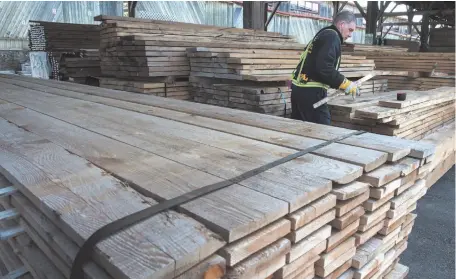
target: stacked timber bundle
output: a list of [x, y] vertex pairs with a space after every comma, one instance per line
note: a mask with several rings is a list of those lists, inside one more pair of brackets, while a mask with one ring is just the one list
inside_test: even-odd
[[60, 73], [62, 77], [61, 80], [70, 80], [79, 83], [85, 83], [85, 81], [88, 76], [97, 77], [101, 75], [99, 54], [98, 50], [82, 50], [77, 52], [69, 53], [62, 54], [60, 61]]
[[99, 79], [100, 87], [112, 89], [132, 92], [144, 94], [148, 94], [163, 97], [167, 97], [177, 99], [186, 100], [190, 100], [190, 95], [188, 90], [189, 86], [188, 81], [182, 81], [164, 82], [160, 79], [155, 81], [151, 80], [147, 81], [135, 81], [112, 78], [107, 78], [103, 77]]
[[[0, 76], [0, 118], [1, 135], [0, 172], [9, 180], [2, 189], [4, 209], [16, 213], [0, 222], [3, 228], [16, 229], [16, 233], [9, 235], [8, 242], [18, 252], [19, 259], [33, 278], [68, 278], [77, 251], [94, 231], [122, 217], [131, 220], [131, 214], [175, 198], [183, 199], [178, 204], [100, 242], [80, 278], [186, 278], [262, 278], [403, 278], [409, 269], [398, 263], [412, 229], [416, 202], [427, 190], [425, 180], [436, 157], [436, 146], [432, 144], [320, 125], [243, 111], [186, 102], [147, 95], [81, 85], [19, 77]], [[195, 190], [210, 189], [215, 191], [194, 197]]]
[[340, 67], [339, 71], [346, 77], [352, 80], [355, 80], [355, 78], [361, 78], [368, 74], [375, 69], [375, 65], [374, 60], [370, 59], [366, 59], [366, 56], [352, 55], [342, 55]]
[[455, 53], [438, 53], [408, 52], [406, 53], [402, 52], [368, 51], [362, 52], [356, 52], [357, 55], [364, 55], [369, 59], [373, 59], [377, 70], [392, 71], [404, 71], [425, 73], [429, 75], [435, 73], [455, 74]]
[[[455, 87], [440, 87], [440, 88], [424, 91], [403, 90], [380, 93], [370, 96], [357, 98], [354, 102], [350, 97], [343, 97], [333, 100], [328, 103], [330, 107], [332, 116], [332, 125], [342, 127], [353, 129], [358, 129], [380, 134], [399, 137], [409, 139], [420, 139], [425, 135], [437, 129], [447, 123], [454, 121], [455, 113], [454, 103], [455, 101]], [[397, 100], [397, 93], [406, 93], [406, 100], [402, 101]]]
[[430, 30], [429, 51], [434, 52], [448, 52], [455, 53], [455, 29], [453, 28], [434, 28]]
[[[288, 116], [291, 112], [290, 90], [286, 85], [286, 81], [290, 80], [291, 74], [298, 64], [301, 51], [281, 49], [252, 49], [247, 50], [229, 46], [229, 48], [212, 50], [201, 47], [187, 49], [191, 70], [191, 89], [193, 96], [193, 100], [197, 102], [247, 110], [255, 112], [284, 116]], [[354, 80], [371, 73], [375, 66], [372, 60], [366, 60], [363, 56], [343, 55], [340, 68], [340, 72], [348, 78]], [[370, 81], [363, 84], [363, 91], [369, 92], [386, 90], [386, 80], [380, 81]]]
[[28, 33], [29, 43], [29, 47], [31, 51], [45, 51], [46, 49], [46, 39], [45, 35], [44, 26], [39, 25], [31, 24]]
[[60, 62], [63, 54], [79, 52], [83, 50], [93, 51], [98, 50], [100, 42], [100, 26], [91, 24], [75, 24], [40, 21], [30, 21], [29, 40], [30, 49], [33, 51], [39, 50], [48, 52], [48, 56], [52, 67], [52, 73], [51, 77], [54, 79], [59, 80], [61, 76], [60, 69]]
[[[95, 19], [102, 21], [101, 42], [101, 66], [103, 75], [117, 78], [121, 84], [125, 80], [132, 80], [139, 82], [156, 82], [158, 78], [163, 78], [157, 82], [167, 83], [165, 95], [176, 98], [189, 99], [188, 88], [184, 90], [172, 85], [175, 80], [188, 79], [190, 72], [190, 64], [186, 52], [187, 48], [203, 46], [219, 52], [230, 52], [227, 47], [262, 48], [265, 53], [271, 48], [280, 49], [284, 48], [299, 50], [304, 47], [291, 38], [277, 33], [230, 28], [151, 20], [100, 16]], [[221, 74], [228, 69], [210, 69], [213, 73]], [[137, 90], [128, 90], [133, 92], [144, 93]]]
[[44, 39], [46, 50], [51, 51], [77, 51], [80, 49], [98, 49], [100, 42], [100, 26], [92, 24], [80, 24], [64, 23], [40, 21], [36, 21], [30, 20], [31, 28], [31, 32], [38, 28], [44, 34], [44, 38], [40, 34], [40, 43]]
[[107, 76], [122, 78], [145, 77], [173, 77], [188, 76], [190, 72], [190, 67], [185, 48], [201, 46], [223, 48], [228, 44], [236, 43], [238, 47], [253, 48], [258, 45], [266, 44], [265, 49], [270, 44], [279, 48], [284, 45], [300, 50], [301, 46], [295, 40], [289, 37], [276, 33], [233, 28], [226, 28], [202, 25], [141, 19], [136, 19], [121, 17], [99, 16], [94, 19], [104, 22], [102, 25], [100, 50], [102, 54], [102, 73]]
[[206, 78], [190, 77], [190, 87], [192, 100], [196, 102], [226, 107], [239, 109], [279, 116], [288, 117], [291, 113], [291, 89], [283, 83], [277, 82], [252, 82], [238, 81], [234, 83], [230, 80], [217, 79], [220, 83], [213, 79]]
[[439, 77], [412, 77], [390, 76], [383, 76], [382, 78], [388, 79], [388, 88], [391, 90], [400, 90], [404, 89], [413, 90], [428, 90], [433, 89], [439, 87], [452, 87], [456, 86], [455, 81], [455, 77], [453, 76], [443, 77], [445, 76]]

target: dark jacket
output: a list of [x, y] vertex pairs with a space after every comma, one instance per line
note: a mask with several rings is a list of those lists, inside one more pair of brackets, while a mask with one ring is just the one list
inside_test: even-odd
[[[344, 80], [345, 77], [338, 71], [338, 61], [341, 56], [341, 45], [343, 41], [342, 36], [335, 26], [333, 25], [322, 29], [316, 34], [311, 53], [308, 54], [303, 67], [302, 74], [306, 74], [309, 79], [310, 80], [323, 83], [333, 88], [337, 89]], [[335, 32], [329, 29], [335, 30]], [[298, 65], [299, 70], [300, 65]]]

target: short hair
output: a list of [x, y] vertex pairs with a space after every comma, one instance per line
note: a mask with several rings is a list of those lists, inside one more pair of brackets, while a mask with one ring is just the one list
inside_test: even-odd
[[344, 22], [349, 23], [356, 22], [356, 18], [353, 12], [347, 10], [343, 10], [336, 15], [333, 21], [334, 26], [335, 25], [338, 23], [343, 21]]

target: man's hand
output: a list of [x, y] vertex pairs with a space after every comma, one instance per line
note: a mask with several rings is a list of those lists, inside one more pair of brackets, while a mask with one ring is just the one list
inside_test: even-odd
[[343, 90], [344, 90], [346, 95], [351, 95], [354, 97], [358, 96], [359, 94], [359, 89], [356, 83], [351, 81], [347, 79], [345, 79], [343, 83], [338, 87]]

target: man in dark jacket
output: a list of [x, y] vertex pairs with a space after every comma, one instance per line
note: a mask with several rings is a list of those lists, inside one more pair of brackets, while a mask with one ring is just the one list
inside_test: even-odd
[[359, 93], [357, 85], [344, 77], [338, 70], [340, 65], [341, 53], [341, 45], [343, 41], [350, 38], [356, 27], [356, 19], [354, 13], [347, 11], [342, 11], [336, 15], [332, 25], [319, 31], [313, 39], [307, 46], [302, 55], [299, 63], [293, 73], [291, 98], [292, 108], [292, 119], [330, 125], [330, 113], [327, 103], [315, 109], [312, 105], [327, 96], [327, 89], [331, 88], [344, 90], [348, 96], [348, 93], [354, 95]]

